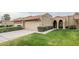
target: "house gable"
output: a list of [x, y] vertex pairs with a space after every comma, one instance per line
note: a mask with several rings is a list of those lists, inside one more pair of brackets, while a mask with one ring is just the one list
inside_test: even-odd
[[45, 13], [45, 14], [40, 16], [41, 22], [42, 22], [42, 26], [52, 26], [52, 17], [49, 13]]

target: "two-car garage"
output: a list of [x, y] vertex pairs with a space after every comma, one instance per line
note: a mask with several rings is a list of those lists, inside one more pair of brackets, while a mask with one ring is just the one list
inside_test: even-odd
[[30, 30], [37, 31], [39, 26], [40, 26], [40, 21], [26, 21], [25, 24], [25, 29]]
[[36, 30], [38, 30], [38, 26], [40, 26], [40, 17], [38, 16], [28, 16], [30, 17], [25, 17], [24, 20], [24, 28], [28, 30], [38, 31]]

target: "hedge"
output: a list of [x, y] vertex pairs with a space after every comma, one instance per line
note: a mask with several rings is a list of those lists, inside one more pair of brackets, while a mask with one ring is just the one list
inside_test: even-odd
[[76, 29], [76, 26], [74, 25], [70, 26], [69, 25], [69, 29]]
[[13, 25], [6, 25], [6, 27], [13, 27]]
[[4, 25], [0, 25], [0, 28], [5, 27]]
[[47, 26], [45, 27], [38, 27], [38, 31], [41, 32], [49, 30], [53, 28], [53, 26]]
[[14, 31], [24, 29], [20, 26], [16, 26], [18, 27], [8, 27], [0, 28], [0, 33], [5, 32]]
[[13, 27], [13, 25], [9, 25], [3, 26], [5, 25], [0, 25], [0, 28], [5, 27]]
[[72, 26], [66, 26], [67, 29], [77, 29], [75, 25], [70, 25]]

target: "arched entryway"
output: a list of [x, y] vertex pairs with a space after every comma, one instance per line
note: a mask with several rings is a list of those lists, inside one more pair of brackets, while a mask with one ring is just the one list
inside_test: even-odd
[[63, 21], [61, 20], [59, 20], [59, 28], [63, 28]]
[[55, 19], [53, 23], [53, 28], [57, 28], [57, 21]]

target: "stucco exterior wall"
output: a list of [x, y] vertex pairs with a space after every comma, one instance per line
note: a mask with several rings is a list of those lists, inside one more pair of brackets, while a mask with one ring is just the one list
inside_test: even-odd
[[79, 29], [79, 15], [74, 15], [74, 19], [75, 23], [77, 29]]
[[62, 17], [58, 16], [54, 18], [53, 21], [56, 20], [58, 23], [59, 21], [60, 20], [65, 21], [65, 17]]
[[68, 19], [69, 23], [69, 26], [75, 25], [75, 21], [73, 16], [70, 16], [68, 17], [69, 21]]
[[65, 16], [65, 25], [67, 28], [69, 24], [69, 20], [68, 16]]
[[47, 14], [46, 14], [44, 15], [43, 15], [40, 17], [42, 25], [40, 25], [44, 27], [49, 26], [53, 26], [52, 19], [51, 15]]
[[2, 24], [3, 23], [0, 23], [0, 27]]

